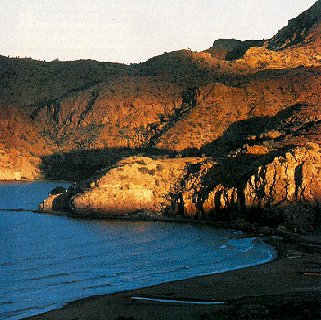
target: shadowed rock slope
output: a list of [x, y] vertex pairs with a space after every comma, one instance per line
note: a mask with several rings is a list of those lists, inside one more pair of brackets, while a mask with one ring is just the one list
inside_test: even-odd
[[[319, 145], [321, 134], [320, 95], [321, 75], [321, 5], [319, 0], [311, 8], [292, 20], [271, 39], [245, 41], [220, 39], [214, 42], [212, 47], [202, 52], [186, 50], [166, 53], [139, 64], [126, 65], [85, 61], [47, 63], [34, 60], [0, 57], [0, 85], [1, 179], [34, 179], [40, 177], [84, 181], [63, 192], [56, 193], [43, 203], [43, 210], [64, 209], [78, 215], [129, 215], [133, 212], [145, 212], [145, 216], [168, 217], [183, 216], [193, 218], [254, 223], [303, 231], [317, 226], [320, 199], [318, 179], [319, 169]], [[289, 222], [293, 211], [302, 213], [305, 218], [295, 220], [301, 227]]]

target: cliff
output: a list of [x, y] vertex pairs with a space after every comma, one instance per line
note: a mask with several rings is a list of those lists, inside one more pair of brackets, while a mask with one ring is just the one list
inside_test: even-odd
[[172, 204], [172, 197], [180, 188], [181, 184], [191, 167], [199, 166], [205, 159], [197, 158], [154, 159], [147, 157], [130, 157], [120, 161], [114, 166], [108, 170], [104, 170], [99, 176], [93, 180], [86, 182], [86, 185], [82, 185], [72, 186], [66, 193], [63, 189], [61, 193], [51, 195], [41, 206], [42, 210], [62, 209], [54, 205], [63, 199], [70, 211], [79, 216], [132, 216], [139, 215], [145, 217], [147, 216], [160, 218], [167, 213]]
[[225, 215], [224, 219], [231, 219], [231, 212], [240, 211], [237, 218], [262, 226], [266, 225], [270, 227], [298, 232], [310, 231], [317, 227], [320, 221], [321, 191], [320, 179], [321, 167], [321, 155], [318, 144], [308, 143], [306, 147], [296, 148], [285, 153], [283, 156], [275, 157], [272, 162], [261, 166], [257, 169], [256, 173], [252, 175], [240, 185], [233, 187], [221, 185], [216, 186], [209, 193], [203, 204], [204, 212], [218, 218], [222, 218], [221, 214]]
[[[307, 143], [306, 147], [300, 147], [293, 149], [281, 156], [276, 157], [269, 163], [252, 170], [253, 174], [249, 170], [243, 179], [238, 175], [235, 185], [217, 181], [213, 176], [218, 169], [219, 164], [209, 159], [194, 158], [153, 159], [146, 157], [130, 157], [119, 162], [96, 178], [83, 184], [73, 186], [67, 190], [63, 189], [50, 195], [40, 206], [41, 211], [68, 211], [72, 216], [93, 217], [123, 217], [150, 219], [183, 218], [228, 222], [240, 226], [268, 227], [295, 232], [307, 232], [316, 229], [320, 221], [321, 197], [321, 183], [319, 178], [321, 173], [321, 155], [319, 145], [314, 143]], [[234, 171], [240, 170], [244, 174], [244, 165], [234, 163]]]
[[[255, 223], [272, 226], [285, 226], [285, 208], [290, 208], [294, 202], [315, 212], [319, 210], [317, 184], [310, 182], [311, 191], [298, 191], [295, 199], [278, 202], [285, 192], [289, 196], [282, 177], [286, 166], [301, 167], [306, 170], [305, 162], [315, 166], [312, 176], [303, 179], [318, 180], [318, 151], [309, 149], [313, 143], [321, 144], [320, 88], [321, 82], [321, 8], [318, 0], [312, 7], [294, 19], [269, 40], [251, 40], [219, 39], [207, 50], [200, 52], [185, 50], [167, 53], [154, 57], [143, 63], [128, 65], [83, 60], [72, 62], [44, 62], [27, 59], [11, 59], [0, 56], [0, 126], [2, 150], [0, 179], [35, 178], [63, 179], [80, 182], [70, 190], [52, 194], [43, 206], [44, 210], [64, 208], [78, 215], [126, 215], [143, 211], [154, 217], [182, 216], [191, 218], [230, 221], [237, 219]], [[275, 171], [279, 177], [266, 176], [266, 171]], [[290, 155], [294, 156], [293, 161], [282, 160]], [[262, 211], [258, 218], [250, 212]], [[269, 215], [273, 210], [268, 208], [275, 208], [278, 213]], [[261, 194], [271, 189], [273, 194]], [[294, 229], [288, 222], [285, 228]], [[315, 218], [311, 223], [306, 225], [314, 226]], [[158, 172], [160, 166], [166, 168]]]

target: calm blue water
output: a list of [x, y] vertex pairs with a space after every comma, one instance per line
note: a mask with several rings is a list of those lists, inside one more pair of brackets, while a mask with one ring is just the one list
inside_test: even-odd
[[[210, 227], [176, 223], [76, 220], [61, 216], [42, 215], [26, 211], [22, 212], [15, 212], [3, 210], [0, 214], [0, 251], [0, 319], [19, 319], [60, 307], [67, 302], [85, 297], [141, 287], [168, 281], [182, 279], [205, 274], [216, 273], [270, 261], [274, 255], [274, 250], [260, 240], [252, 238], [240, 238], [241, 234], [237, 232], [215, 229]], [[21, 208], [29, 210], [36, 209], [38, 205], [53, 187], [62, 183], [42, 182], [32, 183], [10, 183], [0, 185], [0, 209], [10, 209]]]

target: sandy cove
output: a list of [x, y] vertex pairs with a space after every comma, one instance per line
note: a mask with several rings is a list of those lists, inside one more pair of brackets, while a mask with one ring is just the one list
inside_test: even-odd
[[[156, 319], [252, 319], [321, 319], [321, 246], [320, 235], [313, 238], [287, 237], [272, 237], [268, 239], [269, 243], [275, 246], [278, 251], [278, 258], [272, 262], [261, 265], [218, 274], [209, 275], [180, 281], [175, 281], [149, 287], [100, 296], [95, 296], [69, 303], [60, 309], [29, 318], [28, 319], [119, 319], [143, 320]], [[201, 304], [170, 302], [166, 303], [157, 301], [132, 299], [134, 297], [173, 300], [179, 300], [185, 302], [224, 302], [224, 304]]]

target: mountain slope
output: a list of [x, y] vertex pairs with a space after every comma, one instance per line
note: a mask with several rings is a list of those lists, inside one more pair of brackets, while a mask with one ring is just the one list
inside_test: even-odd
[[302, 13], [297, 17], [289, 21], [288, 25], [283, 28], [274, 36], [268, 42], [268, 48], [274, 50], [283, 50], [287, 48], [292, 46], [297, 45], [309, 44], [317, 42], [320, 44], [320, 34], [321, 14], [320, 16], [321, 8], [321, 1], [318, 0], [312, 7]]
[[[136, 156], [140, 158], [130, 158], [127, 174], [119, 174], [116, 178], [131, 186], [137, 183], [137, 165], [133, 159], [140, 159], [145, 155], [149, 165], [148, 170], [143, 169], [147, 181], [153, 180], [153, 187], [148, 194], [161, 194], [160, 187], [170, 173], [175, 186], [166, 189], [166, 205], [163, 213], [196, 218], [233, 219], [231, 212], [244, 212], [251, 206], [262, 209], [271, 204], [279, 210], [292, 206], [292, 202], [303, 204], [313, 216], [320, 208], [318, 184], [311, 183], [311, 200], [302, 189], [307, 181], [315, 179], [319, 171], [318, 145], [321, 141], [320, 87], [321, 83], [321, 0], [293, 20], [270, 40], [217, 40], [210, 49], [200, 52], [182, 50], [161, 55], [139, 64], [126, 65], [85, 61], [47, 63], [25, 59], [0, 58], [0, 85], [1, 179], [33, 179], [39, 177], [75, 180], [91, 179], [68, 191], [68, 203], [63, 206], [74, 210], [74, 195], [92, 190], [100, 194], [106, 192], [110, 195], [110, 184], [103, 190], [94, 188], [103, 176], [114, 176], [108, 171], [121, 166], [123, 158]], [[291, 179], [290, 190], [297, 188], [293, 196], [283, 198], [282, 206], [274, 204], [275, 193], [259, 193], [275, 183], [283, 187], [283, 181], [293, 170], [298, 173]], [[156, 178], [154, 170], [160, 158], [169, 158], [166, 170]], [[310, 172], [303, 171], [303, 158], [309, 163]], [[121, 186], [119, 196], [126, 200], [127, 191]], [[275, 179], [265, 174], [267, 169], [277, 172]], [[179, 166], [179, 178], [168, 163]], [[304, 220], [307, 225], [316, 223], [314, 218]], [[90, 196], [90, 204], [101, 200]], [[284, 169], [287, 164], [291, 165], [291, 172]], [[283, 224], [289, 219], [285, 216], [281, 219]], [[190, 156], [195, 163], [188, 165]], [[257, 200], [251, 202], [249, 193]], [[247, 220], [253, 212], [248, 215], [241, 216]]]

